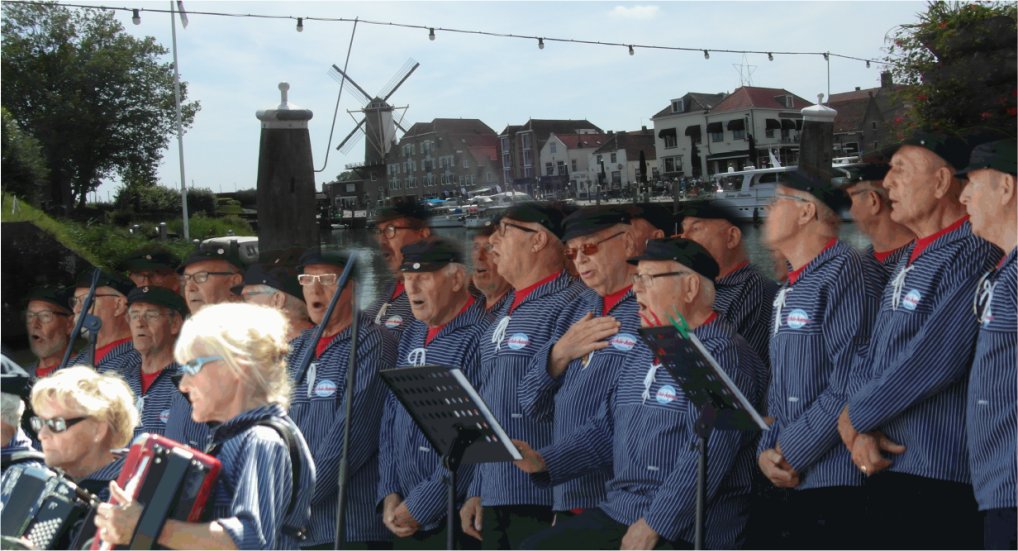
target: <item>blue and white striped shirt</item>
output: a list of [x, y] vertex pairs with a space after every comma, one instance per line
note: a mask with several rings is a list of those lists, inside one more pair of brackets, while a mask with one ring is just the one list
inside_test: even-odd
[[[758, 388], [766, 389], [770, 380], [770, 356], [769, 349], [771, 333], [772, 305], [779, 286], [772, 280], [762, 275], [754, 265], [746, 265], [716, 280], [714, 309], [742, 335], [762, 360], [763, 370], [758, 374], [757, 381]], [[753, 404], [760, 407], [765, 404]]]
[[1000, 254], [993, 246], [972, 234], [967, 220], [962, 226], [937, 237], [910, 266], [907, 262], [914, 244], [896, 268], [895, 276], [885, 289], [864, 365], [864, 380], [848, 402], [849, 416], [855, 429], [861, 432], [880, 430], [892, 440], [905, 446], [906, 452], [894, 456], [890, 471], [947, 481], [970, 483], [970, 475], [966, 451], [964, 413], [966, 408], [968, 373], [979, 325], [972, 323], [972, 294], [981, 275], [992, 268]]
[[[136, 360], [131, 356], [137, 356], [137, 352], [134, 348], [132, 339], [128, 338], [123, 342], [113, 347], [94, 368], [101, 373], [106, 373], [112, 371], [120, 373], [126, 365]], [[78, 365], [91, 365], [87, 363], [88, 349], [88, 344], [67, 364], [67, 367]]]
[[409, 323], [415, 319], [412, 310], [407, 293], [403, 291], [393, 301], [391, 298], [396, 289], [397, 282], [390, 282], [379, 297], [362, 312], [373, 323], [394, 332], [397, 339]]
[[[534, 289], [514, 311], [510, 311], [516, 292], [512, 290], [496, 315], [498, 321], [487, 329], [481, 339], [481, 353], [480, 394], [494, 416], [501, 423], [509, 437], [524, 440], [538, 447], [550, 444], [552, 437], [552, 422], [525, 415], [518, 398], [517, 390], [532, 358], [550, 341], [556, 339], [568, 329], [568, 319], [559, 319], [562, 312], [572, 304], [586, 288], [562, 271], [553, 280]], [[481, 497], [482, 506], [533, 505], [552, 506], [552, 493], [550, 489], [537, 487], [528, 476], [510, 463], [484, 463], [477, 466], [469, 495]]]
[[[333, 541], [335, 536], [338, 493], [338, 468], [342, 448], [345, 413], [345, 386], [349, 362], [352, 331], [350, 327], [336, 335], [321, 355], [312, 361], [304, 373], [295, 373], [296, 368], [305, 354], [314, 354], [318, 343], [310, 341], [314, 329], [309, 329], [292, 342], [289, 368], [294, 384], [294, 393], [289, 413], [305, 437], [318, 469], [318, 481], [312, 503], [313, 507], [309, 534], [305, 545], [317, 545]], [[361, 313], [359, 332], [358, 357], [350, 441], [353, 446], [348, 455], [347, 542], [388, 540], [392, 535], [384, 526], [375, 506], [379, 476], [378, 458], [380, 425], [386, 389], [376, 372], [385, 367], [395, 365], [397, 343], [393, 334], [372, 323], [370, 318]]]
[[100, 501], [106, 502], [110, 499], [109, 482], [117, 479], [125, 463], [125, 458], [118, 458], [103, 466], [86, 476], [76, 482], [80, 487], [87, 490], [97, 496]]
[[[391, 391], [386, 393], [385, 410], [381, 425], [379, 464], [380, 476], [378, 496], [380, 504], [388, 494], [396, 493], [403, 498], [411, 515], [425, 531], [441, 527], [446, 515], [447, 474], [437, 450], [433, 450], [430, 443], [408, 412]], [[428, 365], [442, 365], [460, 368], [475, 387], [480, 366], [480, 339], [487, 326], [483, 304], [476, 303], [444, 326], [430, 343], [425, 344], [429, 328], [423, 321], [413, 320], [403, 331], [396, 364], [401, 367]], [[471, 483], [474, 465], [461, 465], [457, 471], [457, 500], [463, 500]]]
[[771, 428], [761, 439], [758, 452], [779, 444], [784, 457], [800, 474], [800, 489], [861, 485], [862, 477], [851, 461], [849, 451], [841, 444], [837, 430], [837, 420], [849, 394], [855, 368], [869, 338], [878, 303], [878, 289], [867, 289], [868, 280], [863, 260], [858, 252], [842, 242], [838, 242], [807, 263], [793, 284], [789, 281], [782, 286], [775, 301], [770, 350], [772, 377], [768, 392], [768, 414], [776, 419]]
[[[609, 313], [603, 311], [604, 299], [594, 291], [589, 288], [564, 311], [565, 322], [570, 326], [591, 312], [597, 317], [613, 316], [621, 325], [618, 333], [608, 339], [610, 346], [594, 352], [585, 359], [577, 359], [570, 362], [565, 371], [557, 380], [548, 374], [548, 359], [557, 339], [551, 340], [535, 353], [519, 386], [518, 396], [525, 415], [553, 423], [553, 442], [560, 441], [594, 417], [612, 392], [626, 364], [640, 358], [642, 352], [649, 354], [649, 350], [639, 336], [639, 306], [631, 288]], [[605, 485], [612, 475], [609, 468], [592, 471], [553, 488], [553, 509], [557, 511], [596, 507], [605, 497]]]
[[890, 252], [887, 256], [882, 259], [877, 259], [874, 247], [870, 244], [863, 253], [863, 259], [872, 263], [876, 270], [872, 272], [875, 276], [872, 284], [877, 286], [882, 290], [890, 279], [902, 258], [907, 258], [907, 254], [911, 249], [911, 245], [906, 245]]
[[1015, 298], [1018, 293], [1018, 264], [1016, 250], [1012, 250], [1001, 267], [988, 277], [984, 283], [976, 289], [980, 325], [969, 383], [967, 410], [967, 429], [969, 460], [974, 491], [980, 510], [1016, 507], [1017, 465], [1016, 439], [1018, 435], [1018, 426], [1016, 382], [1016, 357], [1018, 353], [1018, 305]]
[[[166, 434], [167, 426], [171, 413], [171, 408], [175, 395], [181, 394], [171, 378], [180, 367], [173, 361], [161, 371], [144, 394], [142, 391], [141, 359], [139, 355], [137, 364], [126, 366], [120, 372], [134, 394], [141, 422], [135, 429], [135, 436], [144, 433], [150, 433], [162, 435]], [[198, 451], [205, 448], [197, 447]]]
[[[549, 470], [533, 478], [557, 484], [593, 469], [610, 466], [613, 472], [601, 509], [614, 520], [628, 526], [643, 518], [663, 538], [671, 542], [693, 542], [698, 456], [694, 426], [699, 412], [667, 369], [654, 362], [649, 351], [644, 351], [641, 361], [627, 364], [616, 389], [598, 416], [566, 438], [540, 450]], [[706, 546], [713, 549], [736, 549], [742, 543], [753, 471], [755, 432], [715, 430], [708, 440], [709, 471], [707, 485]], [[751, 403], [759, 398], [760, 391], [755, 388], [755, 377], [762, 363], [745, 340], [723, 319], [718, 318], [692, 331]]]
[[[284, 527], [301, 529], [308, 525], [312, 496], [316, 483], [316, 469], [305, 440], [280, 405], [268, 404], [247, 411], [217, 426], [212, 433], [213, 444], [220, 447], [214, 456], [223, 464], [212, 494], [212, 518], [223, 527], [238, 549], [298, 549], [303, 543], [284, 532]], [[299, 480], [294, 480], [289, 447], [276, 430], [270, 427], [255, 425], [259, 420], [272, 417], [280, 419], [290, 425], [302, 462], [299, 468]], [[294, 491], [297, 498], [289, 515], [287, 513]]]
[[[168, 417], [166, 424], [164, 436], [198, 450], [205, 450], [210, 443], [211, 435], [210, 424], [195, 422], [192, 417], [192, 406], [187, 398], [178, 388], [177, 392], [171, 396]], [[177, 375], [181, 375], [177, 366]]]

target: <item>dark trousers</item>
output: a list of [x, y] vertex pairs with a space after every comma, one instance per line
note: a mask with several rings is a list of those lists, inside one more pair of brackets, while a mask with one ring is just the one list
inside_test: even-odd
[[550, 526], [553, 516], [551, 508], [547, 506], [526, 505], [483, 507], [482, 532], [483, 538], [482, 549], [525, 549], [521, 545], [525, 538]]
[[1012, 549], [1018, 549], [1018, 508], [1000, 508], [983, 511], [983, 549], [1003, 550]]
[[[585, 510], [582, 514], [570, 517], [559, 516], [555, 526], [532, 535], [522, 542], [522, 549], [619, 549], [623, 538], [629, 527], [612, 519], [599, 508]], [[656, 549], [690, 549], [691, 546], [681, 543], [677, 546], [663, 539], [657, 543]]]
[[790, 530], [794, 523], [789, 515], [789, 499], [794, 490], [775, 487], [757, 468], [753, 482], [753, 489], [749, 502], [750, 511], [746, 529], [746, 549], [763, 550], [771, 550], [788, 549], [790, 545]]
[[787, 544], [789, 549], [856, 549], [871, 546], [872, 543], [859, 536], [865, 531], [860, 529], [866, 518], [866, 501], [865, 492], [862, 487], [837, 486], [833, 487], [791, 491], [787, 504], [789, 513], [786, 518], [791, 519]]
[[982, 524], [971, 485], [933, 479], [900, 473], [884, 472], [868, 478], [865, 486], [870, 514], [867, 532], [874, 538], [866, 546], [872, 548], [897, 549], [978, 549], [982, 547]]
[[[444, 519], [439, 527], [429, 531], [419, 531], [411, 536], [404, 538], [394, 538], [393, 548], [397, 550], [438, 550], [447, 548], [447, 526]], [[481, 549], [481, 542], [471, 536], [462, 533], [460, 520], [458, 513], [454, 518], [454, 544], [456, 549], [471, 550]]]

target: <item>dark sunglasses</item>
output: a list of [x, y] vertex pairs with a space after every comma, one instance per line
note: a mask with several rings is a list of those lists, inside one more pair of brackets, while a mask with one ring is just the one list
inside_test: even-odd
[[58, 417], [47, 419], [37, 416], [33, 416], [30, 419], [31, 428], [37, 433], [41, 432], [43, 427], [48, 427], [51, 432], [56, 433], [60, 433], [64, 432], [74, 425], [90, 417], [87, 416], [79, 417], [68, 419], [62, 417]]
[[599, 251], [599, 245], [626, 233], [624, 232], [618, 232], [618, 233], [596, 242], [592, 243], [586, 243], [577, 248], [569, 247], [565, 249], [565, 257], [574, 261], [580, 251], [586, 256], [591, 256], [595, 254]]

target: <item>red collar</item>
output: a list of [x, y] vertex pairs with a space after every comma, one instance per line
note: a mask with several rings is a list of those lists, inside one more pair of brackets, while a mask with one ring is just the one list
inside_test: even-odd
[[[425, 339], [425, 346], [428, 346], [440, 332], [448, 323], [435, 327], [429, 327]], [[474, 304], [474, 296], [469, 296], [467, 302], [454, 318], [461, 315]]]
[[42, 378], [47, 376], [53, 373], [55, 369], [59, 366], [60, 362], [59, 360], [48, 367], [44, 367], [41, 361], [39, 363], [36, 368], [35, 373], [35, 378]]
[[132, 337], [128, 337], [115, 341], [101, 347], [98, 347], [95, 352], [95, 356], [94, 360], [95, 366], [98, 366], [109, 352], [116, 347], [127, 342], [132, 340]]
[[966, 215], [944, 229], [943, 229], [929, 236], [917, 239], [914, 247], [909, 259], [908, 264], [912, 264], [921, 254], [925, 249], [937, 239], [948, 233], [956, 230], [962, 226], [970, 217]]
[[[805, 268], [810, 264], [812, 260], [799, 268], [788, 273], [788, 281], [789, 285], [794, 284], [801, 275]], [[817, 256], [833, 247], [837, 243], [837, 238], [831, 238]]]
[[146, 394], [151, 386], [160, 375], [163, 371], [161, 370], [148, 374], [144, 372], [141, 372], [141, 381], [142, 395]]
[[632, 287], [632, 285], [629, 285], [616, 292], [606, 295], [602, 298], [603, 304], [603, 314], [606, 315], [622, 300]]
[[319, 358], [329, 346], [335, 339], [338, 335], [338, 333], [333, 335], [328, 336], [324, 336], [320, 338], [316, 346], [315, 355], [315, 359]]
[[394, 291], [390, 298], [390, 302], [395, 301], [400, 295], [404, 293], [405, 289], [405, 285], [403, 280], [399, 280], [396, 284]]
[[701, 326], [705, 326], [711, 323], [717, 319], [718, 315], [717, 311], [712, 311], [712, 312], [708, 318], [701, 324]]
[[878, 262], [882, 263], [889, 257], [899, 251], [904, 247], [899, 248], [881, 252], [874, 250], [873, 252], [873, 256]]
[[509, 311], [510, 314], [534, 291], [539, 287], [548, 283], [549, 283], [558, 277], [562, 273], [561, 271], [552, 274], [541, 280], [525, 288], [516, 291], [513, 302], [510, 306]]

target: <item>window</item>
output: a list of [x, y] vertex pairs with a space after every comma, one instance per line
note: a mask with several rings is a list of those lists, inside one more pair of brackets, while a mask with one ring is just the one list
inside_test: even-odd
[[874, 130], [878, 129], [877, 128], [877, 122], [875, 121], [874, 120], [871, 124], [871, 128]]
[[677, 147], [677, 135], [674, 133], [669, 133], [664, 136], [664, 146], [666, 149], [675, 148]]
[[672, 100], [671, 104], [673, 113], [681, 113], [685, 112], [684, 99], [678, 99], [676, 100]]
[[560, 175], [567, 175], [566, 169], [564, 161], [558, 161], [557, 164], [557, 174]]
[[709, 135], [712, 143], [718, 143], [723, 141], [723, 131], [720, 131], [716, 132], [710, 132]]
[[425, 172], [431, 172], [433, 169], [433, 163], [431, 159], [426, 159], [423, 164]]
[[545, 163], [545, 165], [546, 175], [550, 176], [554, 174], [554, 171], [552, 163], [548, 162], [549, 163]]
[[534, 174], [534, 171], [532, 166], [525, 166], [524, 169], [524, 178], [533, 178]]
[[390, 188], [394, 190], [399, 190], [400, 188], [400, 179], [398, 178], [394, 178], [391, 182], [390, 184]]
[[555, 141], [549, 141], [549, 149], [550, 153], [554, 154], [557, 153], [557, 145]]
[[774, 129], [769, 128], [765, 130], [765, 137], [770, 138], [774, 138]]
[[675, 159], [672, 157], [668, 157], [664, 159], [665, 161], [665, 172], [675, 172]]
[[612, 163], [616, 163], [617, 161], [617, 154], [614, 152], [610, 154], [610, 162]]
[[596, 157], [596, 161], [599, 166], [603, 161], [603, 159], [602, 155], [597, 155]]
[[742, 130], [733, 130], [733, 139], [736, 140], [745, 140], [746, 138], [746, 132], [743, 128]]
[[355, 193], [356, 191], [356, 184], [352, 183], [348, 183], [345, 187], [346, 187], [346, 193]]
[[571, 169], [573, 172], [577, 172], [577, 161], [576, 159], [572, 159], [571, 162]]
[[527, 134], [522, 134], [521, 139], [521, 143], [525, 151], [531, 149], [532, 137], [528, 132]]
[[523, 160], [523, 164], [525, 168], [532, 168], [531, 149], [525, 149], [523, 153], [524, 153]]
[[470, 168], [470, 163], [469, 158], [464, 157], [462, 165], [464, 169]]
[[660, 178], [660, 176], [659, 169], [656, 167], [652, 167], [652, 178], [656, 180]]

